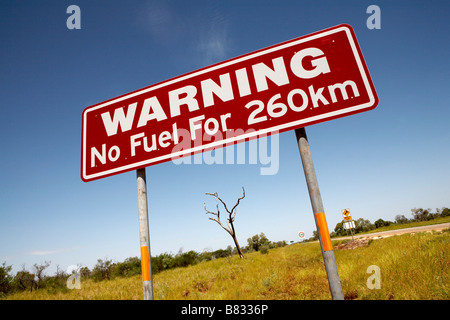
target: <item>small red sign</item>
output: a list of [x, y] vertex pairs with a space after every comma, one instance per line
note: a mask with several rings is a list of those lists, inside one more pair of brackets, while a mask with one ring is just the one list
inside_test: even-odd
[[89, 181], [136, 169], [255, 138], [262, 135], [269, 135], [373, 109], [378, 103], [377, 95], [352, 28], [344, 24], [295, 39], [207, 67], [115, 98], [86, 108], [82, 115], [81, 177], [83, 181]]

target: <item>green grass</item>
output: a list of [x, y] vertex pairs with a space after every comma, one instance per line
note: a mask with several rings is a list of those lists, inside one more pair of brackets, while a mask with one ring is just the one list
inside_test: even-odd
[[[297, 299], [331, 299], [319, 244], [315, 243], [300, 243], [269, 250], [268, 254], [255, 253], [247, 254], [244, 260], [236, 256], [205, 262], [192, 266], [165, 271], [154, 275], [154, 300], [169, 299], [173, 300], [192, 299], [228, 299], [233, 300], [260, 299], [279, 300]], [[447, 301], [450, 297], [449, 258], [450, 238], [450, 229], [440, 233], [420, 233], [395, 236], [373, 241], [368, 246], [350, 250], [334, 250], [345, 299], [381, 300], [402, 299], [443, 299]], [[81, 289], [67, 290], [63, 292], [48, 292], [43, 289], [36, 292], [25, 292], [9, 295], [7, 299], [142, 299], [142, 284], [140, 276], [126, 278], [117, 278], [109, 281], [95, 282], [88, 280], [82, 280]], [[365, 272], [370, 265], [379, 266], [381, 275], [381, 288], [369, 290], [366, 285], [369, 274]]]
[[[346, 251], [336, 251], [336, 256], [344, 290], [348, 296], [352, 293], [360, 299], [397, 299], [402, 300], [409, 299], [418, 300], [441, 299], [450, 299], [450, 281], [449, 275], [450, 259], [449, 255], [450, 241], [450, 235], [448, 230], [442, 234], [418, 233], [413, 235], [407, 234], [399, 236], [394, 236], [374, 241], [367, 247], [357, 249], [352, 252]], [[369, 274], [364, 273], [371, 264], [379, 266], [381, 273], [381, 289], [368, 290], [366, 284]], [[345, 263], [338, 263], [344, 259]]]

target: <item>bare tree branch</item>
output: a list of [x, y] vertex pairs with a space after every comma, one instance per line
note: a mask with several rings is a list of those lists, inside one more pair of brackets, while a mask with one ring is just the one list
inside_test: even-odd
[[[231, 211], [229, 211], [224, 201], [218, 196], [217, 192], [213, 194], [211, 193], [204, 193], [207, 195], [213, 196], [216, 201], [216, 206], [217, 212], [213, 212], [208, 210], [204, 202], [204, 208], [207, 214], [211, 214], [217, 217], [217, 219], [209, 217], [209, 219], [216, 222], [231, 235], [236, 245], [236, 247], [241, 258], [243, 258], [242, 250], [241, 250], [236, 237], [233, 223], [235, 220], [235, 216], [237, 211], [237, 207], [242, 199], [245, 198], [245, 190], [242, 186], [243, 192], [243, 196], [239, 198], [234, 206]], [[225, 209], [228, 213], [227, 223], [228, 229], [221, 223], [220, 218], [219, 201], [222, 203]]]
[[234, 214], [234, 215], [236, 214], [237, 206], [239, 205], [240, 201], [241, 200], [245, 198], [245, 191], [244, 187], [242, 187], [243, 191], [243, 196], [239, 198], [238, 199], [236, 203], [232, 209], [231, 212], [235, 211]]
[[232, 235], [230, 231], [232, 230], [230, 229], [228, 229], [224, 226], [222, 224], [220, 220], [220, 212], [218, 203], [216, 195], [207, 193], [209, 195], [211, 195], [215, 197], [216, 199], [216, 204], [217, 212], [218, 213], [207, 210], [205, 202], [204, 204], [204, 208], [207, 214], [211, 214], [217, 217], [217, 219], [209, 217], [208, 219], [212, 220], [216, 222], [229, 233]]

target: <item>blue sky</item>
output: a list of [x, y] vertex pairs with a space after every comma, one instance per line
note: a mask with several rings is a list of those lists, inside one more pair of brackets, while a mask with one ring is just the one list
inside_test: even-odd
[[[330, 231], [341, 219], [341, 209], [350, 208], [353, 218], [393, 220], [398, 213], [410, 218], [410, 209], [419, 207], [435, 209], [450, 205], [450, 184], [449, 78], [450, 74], [448, 33], [450, 29], [448, 1], [107, 1], [19, 1], [5, 0], [0, 2], [0, 178], [0, 264], [4, 261], [16, 271], [24, 264], [29, 270], [35, 262], [51, 261], [50, 273], [78, 263], [92, 268], [100, 257], [121, 261], [130, 256], [139, 256], [139, 233], [135, 171], [87, 183], [80, 179], [81, 114], [86, 107], [214, 63], [343, 23], [349, 23], [354, 29], [380, 100], [378, 107], [371, 111], [306, 127]], [[263, 232], [273, 241], [297, 241], [300, 229], [310, 238], [315, 226], [294, 132], [279, 134], [279, 168], [275, 175], [261, 175], [262, 159], [256, 164], [183, 164], [168, 162], [147, 168], [151, 252], [154, 256], [164, 252], [218, 250], [233, 244], [231, 237], [205, 214], [203, 203], [214, 210], [214, 198], [206, 196], [206, 192], [217, 193], [231, 206], [241, 194], [241, 186], [246, 188], [246, 197], [239, 206], [235, 224], [239, 243], [246, 246], [248, 237]], [[81, 30], [68, 30], [66, 9], [73, 3], [81, 8]], [[381, 8], [381, 29], [368, 30], [366, 8], [373, 3]]]

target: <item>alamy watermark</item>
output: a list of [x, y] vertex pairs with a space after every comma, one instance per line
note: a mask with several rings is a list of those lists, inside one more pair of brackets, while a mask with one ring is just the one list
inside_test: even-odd
[[[247, 164], [254, 165], [260, 164], [260, 175], [274, 175], [278, 173], [279, 167], [279, 136], [278, 131], [272, 133], [269, 137], [265, 134], [254, 135], [255, 130], [251, 129], [244, 131], [242, 129], [232, 130], [228, 130], [224, 137], [220, 131], [215, 132], [212, 136], [206, 133], [201, 137], [204, 139], [192, 141], [190, 130], [178, 129], [177, 132], [181, 142], [173, 147], [172, 154], [185, 150], [191, 150], [202, 144], [208, 144], [211, 140], [216, 141], [225, 141], [224, 143], [200, 153], [195, 154], [191, 157], [187, 156], [172, 157], [172, 163], [177, 165], [184, 164], [206, 164], [210, 165], [214, 164], [221, 165]], [[233, 136], [251, 137], [249, 141], [243, 142], [246, 138], [233, 142], [227, 143], [226, 140]], [[144, 148], [147, 141], [142, 141]], [[136, 146], [141, 146], [138, 141]]]
[[370, 265], [365, 272], [372, 275], [368, 277], [366, 284], [368, 289], [372, 290], [375, 289], [381, 289], [381, 273], [380, 268], [376, 265]]
[[66, 285], [68, 289], [81, 289], [81, 266], [79, 265], [72, 265], [67, 268], [66, 273], [70, 275], [67, 280]]
[[366, 24], [367, 28], [371, 30], [376, 29], [381, 29], [381, 10], [379, 6], [375, 5], [371, 5], [367, 8], [366, 12], [367, 14], [371, 14], [367, 19]]
[[67, 18], [66, 23], [66, 25], [69, 30], [77, 29], [81, 29], [81, 10], [79, 6], [75, 5], [71, 5], [67, 7], [66, 13], [71, 15]]

